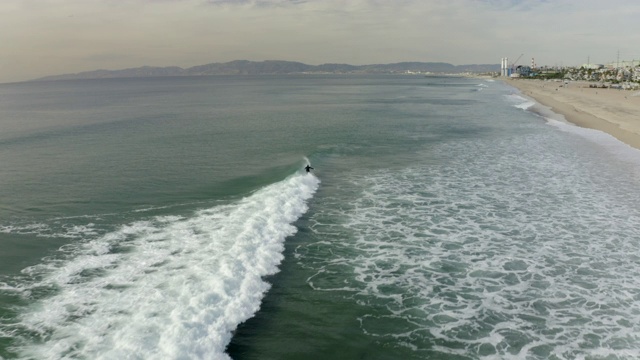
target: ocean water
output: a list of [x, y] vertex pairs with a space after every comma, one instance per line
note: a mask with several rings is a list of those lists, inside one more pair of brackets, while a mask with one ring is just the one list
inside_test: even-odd
[[[499, 81], [452, 77], [383, 76], [324, 76], [117, 79], [0, 84], [0, 359], [635, 359], [640, 357], [640, 153], [605, 134], [572, 126]], [[308, 175], [302, 169], [309, 161], [315, 169]]]

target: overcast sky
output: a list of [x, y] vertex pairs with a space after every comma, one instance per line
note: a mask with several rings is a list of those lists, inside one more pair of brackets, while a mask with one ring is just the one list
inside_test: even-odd
[[529, 64], [533, 56], [538, 65], [579, 65], [587, 62], [600, 63], [615, 61], [619, 50], [621, 60], [640, 59], [640, 0], [273, 0], [0, 0], [0, 82], [28, 80], [42, 76], [102, 69], [112, 70], [142, 66], [190, 66], [235, 60], [292, 60], [314, 65], [325, 63], [374, 64], [406, 61], [445, 62], [455, 64], [488, 63], [499, 64], [502, 57], [509, 57], [511, 62], [524, 53], [519, 64]]

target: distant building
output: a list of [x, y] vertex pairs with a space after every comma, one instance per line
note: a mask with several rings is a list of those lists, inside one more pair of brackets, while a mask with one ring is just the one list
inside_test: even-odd
[[515, 72], [517, 74], [521, 77], [528, 77], [531, 75], [531, 71], [532, 71], [531, 67], [521, 65], [516, 67]]
[[506, 77], [510, 75], [510, 70], [508, 60], [506, 57], [501, 59], [501, 76], [505, 76]]
[[597, 70], [601, 69], [605, 67], [605, 65], [601, 64], [583, 64], [581, 67], [585, 69]]
[[623, 61], [612, 62], [607, 64], [606, 63], [606, 67], [610, 69], [623, 68], [633, 68], [639, 65], [640, 65], [640, 60], [633, 60], [629, 61], [625, 60]]

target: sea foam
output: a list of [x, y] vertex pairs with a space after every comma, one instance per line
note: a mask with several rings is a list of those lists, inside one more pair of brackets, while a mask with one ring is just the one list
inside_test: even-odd
[[513, 104], [514, 107], [533, 112], [546, 120], [548, 124], [557, 128], [562, 131], [576, 134], [590, 141], [596, 143], [610, 153], [620, 159], [633, 164], [633, 171], [639, 174], [640, 164], [640, 150], [634, 148], [617, 139], [613, 136], [602, 131], [578, 126], [567, 121], [564, 115], [554, 112], [552, 108], [543, 105], [538, 103], [533, 100], [517, 94], [512, 93], [506, 96], [507, 101]]
[[[636, 206], [638, 195], [621, 190], [629, 187], [619, 185], [633, 180], [624, 176], [613, 157], [604, 155], [602, 162], [586, 163], [570, 151], [555, 151], [549, 138], [565, 136], [554, 132], [542, 132], [535, 135], [510, 136], [490, 143], [475, 139], [442, 145], [433, 150], [448, 161], [440, 165], [418, 166], [404, 170], [381, 170], [353, 180], [353, 191], [361, 189], [344, 207], [345, 196], [322, 200], [331, 205], [326, 212], [315, 212], [310, 220], [313, 230], [322, 241], [296, 250], [300, 261], [316, 272], [307, 280], [313, 289], [341, 294], [361, 308], [357, 320], [363, 334], [379, 343], [405, 345], [408, 353], [421, 358], [549, 359], [611, 358], [630, 359], [640, 356], [638, 337], [640, 306], [636, 300], [640, 295], [640, 275], [637, 268], [640, 215]], [[583, 142], [573, 139], [580, 150]]]
[[517, 94], [510, 94], [505, 96], [510, 103], [512, 103], [514, 107], [519, 108], [525, 110], [535, 105], [535, 102], [531, 100]]
[[47, 261], [24, 270], [24, 275], [32, 278], [31, 283], [12, 289], [28, 299], [44, 288], [53, 293], [20, 310], [20, 325], [16, 325], [15, 333], [30, 335], [20, 337], [20, 345], [13, 350], [21, 357], [46, 359], [75, 358], [110, 359], [121, 358], [191, 358], [226, 359], [225, 349], [237, 325], [251, 317], [259, 308], [261, 300], [270, 285], [261, 278], [276, 273], [283, 258], [284, 239], [297, 231], [293, 224], [307, 209], [306, 201], [311, 198], [320, 183], [312, 174], [295, 174], [284, 180], [266, 187], [235, 203], [202, 210], [188, 217], [167, 216], [131, 223], [96, 239], [71, 247], [72, 256], [67, 260]]

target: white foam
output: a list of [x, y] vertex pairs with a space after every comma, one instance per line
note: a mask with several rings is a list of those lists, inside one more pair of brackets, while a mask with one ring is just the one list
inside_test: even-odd
[[[401, 170], [381, 171], [353, 180], [353, 187], [334, 199], [322, 199], [328, 207], [311, 218], [313, 232], [325, 241], [297, 250], [300, 263], [317, 270], [308, 281], [316, 290], [341, 292], [360, 307], [358, 320], [363, 334], [379, 341], [387, 340], [404, 344], [418, 356], [437, 357], [434, 352], [472, 358], [528, 359], [567, 359], [601, 357], [637, 358], [640, 354], [640, 303], [634, 301], [640, 294], [639, 253], [636, 240], [640, 237], [640, 214], [636, 205], [640, 199], [613, 164], [596, 164], [604, 174], [617, 174], [611, 179], [604, 179], [582, 160], [547, 148], [543, 134], [529, 134], [485, 143], [475, 140], [445, 144], [429, 150], [428, 156], [438, 155], [448, 160], [442, 164]], [[347, 199], [349, 191], [359, 193]]]
[[588, 128], [584, 128], [568, 122], [563, 115], [553, 112], [551, 108], [540, 104], [531, 99], [513, 93], [506, 96], [509, 101], [516, 103], [515, 107], [527, 110], [535, 107], [537, 113], [545, 119], [547, 123], [563, 131], [573, 133], [598, 144], [610, 153], [616, 156], [617, 158], [632, 164], [636, 170], [633, 171], [640, 173], [640, 150], [632, 147], [622, 142], [611, 135], [602, 131]]
[[508, 101], [515, 107], [524, 110], [526, 110], [531, 107], [535, 105], [536, 103], [530, 99], [528, 99], [524, 97], [514, 93], [505, 96]]
[[50, 228], [45, 224], [39, 223], [35, 224], [31, 223], [33, 224], [21, 225], [14, 224], [8, 225], [0, 225], [0, 232], [5, 233], [31, 234], [35, 232], [38, 233], [42, 232], [43, 230], [47, 230]]
[[50, 224], [40, 223], [29, 223], [27, 224], [10, 224], [0, 225], [0, 232], [9, 234], [32, 235], [45, 238], [58, 238], [77, 239], [98, 234], [94, 223], [90, 223], [82, 225], [72, 225], [62, 224], [59, 226], [51, 226]]
[[549, 124], [563, 131], [573, 133], [600, 145], [610, 153], [614, 155], [618, 158], [627, 162], [631, 163], [640, 170], [640, 150], [632, 147], [622, 142], [608, 133], [593, 129], [580, 127], [573, 124], [560, 121], [550, 118], [546, 118]]
[[166, 216], [133, 223], [79, 246], [71, 247], [72, 257], [63, 261], [50, 261], [27, 269], [23, 272], [34, 279], [32, 284], [17, 289], [27, 298], [37, 288], [56, 289], [53, 295], [42, 298], [19, 315], [21, 332], [40, 334], [42, 342], [23, 337], [17, 351], [22, 358], [56, 359], [65, 358], [113, 359], [120, 358], [228, 358], [224, 351], [236, 326], [249, 318], [258, 310], [262, 297], [270, 286], [261, 277], [276, 273], [283, 257], [284, 239], [297, 231], [291, 224], [307, 210], [306, 202], [317, 189], [319, 181], [314, 175], [296, 174], [280, 182], [261, 189], [239, 202], [200, 211], [189, 217]]

